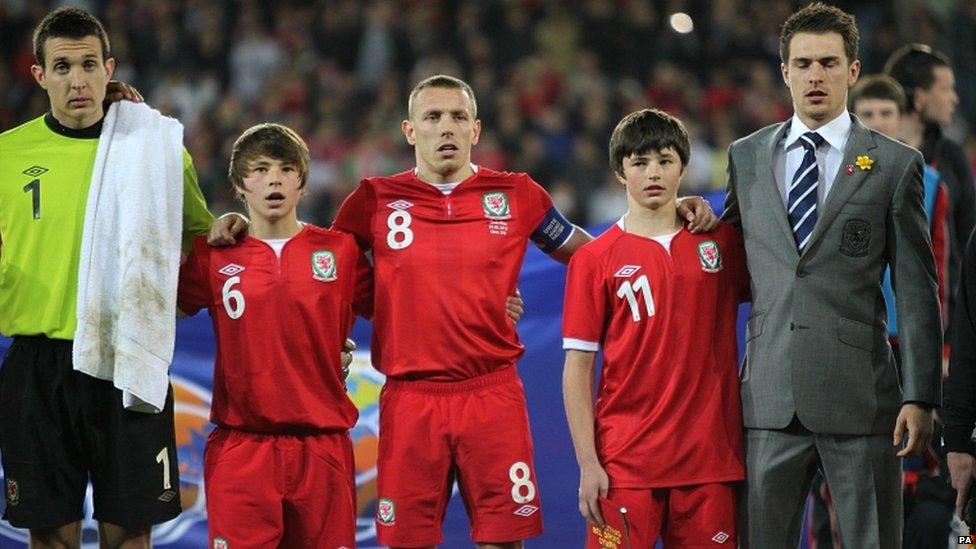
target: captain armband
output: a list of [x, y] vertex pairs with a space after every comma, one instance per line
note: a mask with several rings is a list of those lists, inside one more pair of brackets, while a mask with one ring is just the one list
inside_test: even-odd
[[530, 236], [531, 240], [546, 253], [552, 253], [570, 239], [576, 227], [566, 219], [563, 215], [555, 206], [551, 206], [547, 212], [543, 219]]

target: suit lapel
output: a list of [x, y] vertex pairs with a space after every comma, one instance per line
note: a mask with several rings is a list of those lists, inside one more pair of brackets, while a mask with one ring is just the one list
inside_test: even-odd
[[758, 183], [763, 188], [770, 206], [768, 211], [780, 226], [791, 247], [796, 250], [795, 241], [782, 196], [776, 182], [773, 159], [776, 151], [789, 128], [789, 122], [783, 122], [776, 131], [771, 133], [756, 151], [756, 160]]
[[807, 253], [813, 249], [820, 238], [828, 229], [852, 194], [870, 174], [872, 170], [864, 170], [855, 167], [854, 172], [848, 176], [847, 171], [847, 166], [856, 166], [855, 162], [857, 157], [863, 155], [868, 155], [868, 151], [874, 149], [876, 145], [870, 132], [854, 117], [851, 135], [846, 145], [844, 156], [831, 188], [819, 213], [818, 218], [811, 236], [810, 242], [806, 248]]

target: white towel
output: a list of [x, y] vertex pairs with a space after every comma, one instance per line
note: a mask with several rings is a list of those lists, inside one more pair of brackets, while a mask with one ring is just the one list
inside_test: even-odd
[[88, 197], [80, 256], [76, 330], [72, 356], [74, 369], [101, 379], [110, 380], [123, 392], [123, 403], [128, 410], [158, 414], [164, 406], [169, 384], [168, 371], [174, 353], [177, 284], [181, 245], [183, 198], [183, 127], [178, 121], [164, 116], [146, 105], [123, 101], [112, 104], [107, 113], [99, 141]]

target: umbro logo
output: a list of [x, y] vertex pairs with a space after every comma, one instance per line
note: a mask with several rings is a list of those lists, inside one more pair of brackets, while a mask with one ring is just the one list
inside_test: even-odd
[[401, 199], [390, 203], [387, 206], [393, 209], [398, 210], [405, 210], [413, 206], [413, 204], [407, 201]]
[[218, 273], [228, 276], [233, 276], [241, 272], [245, 269], [244, 267], [233, 263], [230, 263], [218, 270]]
[[49, 171], [48, 169], [40, 166], [34, 165], [22, 172], [24, 174], [31, 177], [36, 177], [41, 175]]
[[160, 495], [157, 499], [163, 502], [167, 502], [167, 503], [171, 501], [177, 496], [177, 492], [171, 490], [167, 490]]
[[524, 505], [516, 510], [513, 514], [518, 516], [527, 517], [532, 515], [537, 512], [539, 508], [537, 506], [529, 505]]
[[731, 536], [723, 531], [720, 531], [714, 535], [710, 540], [714, 542], [720, 544], [724, 543], [729, 540]]
[[641, 268], [639, 265], [626, 265], [621, 268], [615, 273], [614, 277], [625, 278], [632, 276], [635, 273]]

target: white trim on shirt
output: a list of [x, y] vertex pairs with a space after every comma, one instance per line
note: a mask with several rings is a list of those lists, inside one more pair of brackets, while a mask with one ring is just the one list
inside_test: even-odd
[[670, 255], [670, 246], [673, 240], [680, 231], [682, 229], [677, 229], [679, 230], [669, 234], [649, 237], [653, 240], [661, 244]]
[[[424, 182], [437, 188], [444, 196], [450, 195], [451, 193], [462, 181], [446, 183], [435, 183], [424, 181]], [[478, 166], [470, 162], [470, 167], [475, 174], [477, 174], [479, 170]], [[419, 170], [415, 167], [413, 171], [415, 176], [419, 178]]]
[[[681, 228], [680, 228], [669, 234], [645, 237], [655, 241], [662, 245], [670, 256], [670, 245], [677, 234], [681, 232]], [[636, 234], [626, 231], [625, 222], [626, 214], [624, 214], [615, 224], [623, 231], [629, 234]], [[635, 236], [641, 236], [640, 234]]]
[[283, 248], [290, 239], [291, 241], [291, 237], [287, 238], [267, 239], [260, 239], [269, 245], [274, 251], [277, 257], [280, 259]]
[[575, 350], [589, 352], [595, 352], [599, 351], [600, 346], [598, 342], [594, 342], [572, 338], [563, 338], [563, 350]]

